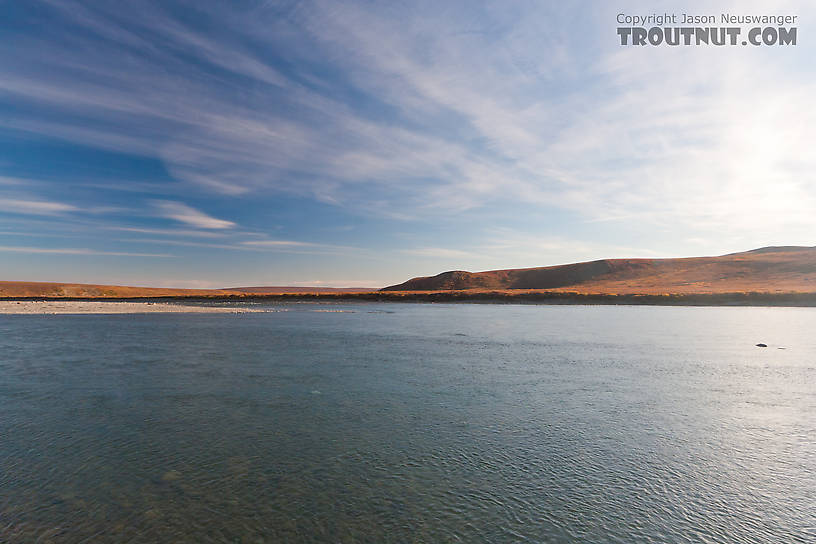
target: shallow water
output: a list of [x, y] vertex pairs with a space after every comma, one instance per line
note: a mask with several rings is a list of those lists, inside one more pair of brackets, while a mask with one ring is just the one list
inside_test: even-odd
[[404, 304], [287, 304], [270, 313], [225, 315], [0, 316], [0, 542], [772, 542], [815, 542], [816, 534], [816, 309]]

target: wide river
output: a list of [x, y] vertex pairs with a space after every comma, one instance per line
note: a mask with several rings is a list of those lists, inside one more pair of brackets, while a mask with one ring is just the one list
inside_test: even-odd
[[816, 542], [816, 309], [357, 303], [276, 305], [270, 313], [47, 316], [0, 316], [0, 543], [186, 542], [291, 543], [303, 542], [430, 543], [463, 542], [777, 543]]

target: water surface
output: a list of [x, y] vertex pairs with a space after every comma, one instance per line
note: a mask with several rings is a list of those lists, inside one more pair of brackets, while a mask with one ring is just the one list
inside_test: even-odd
[[815, 542], [816, 531], [816, 309], [412, 304], [281, 304], [262, 314], [173, 315], [0, 316], [0, 542], [711, 542]]

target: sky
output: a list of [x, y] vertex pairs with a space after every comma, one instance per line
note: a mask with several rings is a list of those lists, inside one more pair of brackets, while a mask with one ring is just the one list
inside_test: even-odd
[[[541, 266], [613, 257], [673, 257], [723, 254], [771, 245], [816, 245], [816, 71], [813, 67], [816, 11], [810, 2], [411, 1], [244, 1], [236, 2], [0, 0], [0, 279], [208, 288], [259, 285], [383, 286], [448, 270], [480, 270]], [[798, 45], [782, 47], [620, 47], [616, 15], [663, 13], [797, 14]]]

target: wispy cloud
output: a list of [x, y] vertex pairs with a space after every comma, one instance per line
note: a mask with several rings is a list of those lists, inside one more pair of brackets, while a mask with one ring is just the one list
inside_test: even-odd
[[121, 243], [129, 243], [146, 244], [154, 246], [179, 246], [195, 248], [207, 248], [234, 251], [269, 252], [311, 255], [342, 254], [346, 255], [352, 251], [360, 253], [359, 248], [328, 244], [321, 244], [295, 241], [279, 240], [253, 240], [214, 242], [192, 241], [188, 239], [150, 238], [121, 238], [114, 241]]
[[[775, 56], [754, 50], [725, 52], [704, 48], [594, 49], [566, 25], [548, 25], [552, 32], [540, 33], [542, 21], [578, 21], [603, 33], [608, 8], [586, 15], [573, 8], [525, 2], [512, 9], [488, 9], [478, 15], [467, 9], [439, 10], [423, 3], [381, 6], [335, 5], [317, 1], [283, 19], [262, 6], [238, 11], [211, 5], [196, 11], [202, 21], [222, 21], [217, 33], [205, 33], [160, 4], [143, 4], [138, 19], [104, 6], [47, 1], [48, 6], [79, 30], [68, 39], [26, 38], [2, 73], [0, 87], [20, 101], [42, 105], [66, 117], [10, 115], [0, 124], [97, 146], [160, 157], [173, 176], [202, 190], [230, 195], [269, 190], [308, 196], [326, 202], [397, 219], [407, 206], [417, 214], [434, 215], [520, 201], [567, 209], [591, 220], [634, 217], [650, 223], [749, 231], [761, 220], [775, 230], [811, 228], [814, 197], [804, 176], [815, 167], [803, 146], [815, 136], [808, 101], [816, 89], [813, 78], [800, 70], [793, 85], [780, 89], [778, 83], [791, 73]], [[203, 228], [230, 228], [230, 222], [175, 209], [178, 220]], [[678, 61], [701, 66], [707, 74], [704, 82], [676, 68]], [[364, 104], [338, 97], [337, 88], [364, 98]], [[274, 63], [283, 55], [297, 70], [282, 70]], [[43, 68], [35, 73], [21, 67], [27, 61]], [[344, 75], [335, 81], [327, 76], [327, 67]], [[380, 104], [380, 115], [370, 115], [369, 103]], [[796, 123], [774, 123], [774, 119], [799, 119]], [[213, 70], [225, 70], [230, 76], [216, 77]], [[767, 76], [745, 84], [757, 72]]]
[[49, 254], [101, 256], [149, 257], [172, 257], [172, 255], [166, 254], [125, 252], [96, 250], [83, 248], [47, 248], [19, 246], [0, 246], [0, 252], [6, 252], [40, 254]]
[[214, 218], [183, 203], [167, 201], [154, 201], [153, 204], [160, 216], [174, 220], [195, 227], [205, 229], [229, 229], [236, 226], [235, 222]]
[[241, 242], [237, 247], [259, 251], [271, 251], [306, 254], [337, 254], [347, 256], [354, 254], [359, 255], [362, 253], [360, 248], [344, 245], [324, 243], [317, 243], [288, 240], [246, 240]]
[[245, 246], [270, 248], [289, 247], [304, 247], [315, 246], [315, 244], [305, 242], [285, 240], [253, 240], [249, 241], [245, 241], [240, 243]]
[[[237, 6], [209, 3], [185, 8], [185, 18], [167, 2], [112, 4], [49, 0], [37, 3], [35, 16], [53, 32], [20, 34], [0, 45], [0, 100], [7, 105], [0, 126], [31, 139], [59, 139], [94, 149], [119, 152], [158, 162], [173, 182], [110, 180], [83, 179], [77, 186], [100, 189], [82, 210], [57, 201], [65, 194], [57, 182], [0, 203], [1, 211], [46, 217], [116, 209], [124, 191], [143, 191], [160, 200], [135, 203], [143, 217], [172, 219], [185, 229], [165, 229], [153, 222], [115, 226], [121, 231], [173, 238], [230, 236], [223, 249], [325, 253], [345, 251], [338, 245], [279, 240], [242, 241], [238, 221], [244, 205], [262, 203], [274, 211], [284, 199], [310, 200], [383, 221], [375, 236], [393, 236], [393, 222], [410, 222], [419, 234], [408, 249], [392, 253], [481, 264], [506, 259], [531, 265], [630, 250], [658, 254], [677, 240], [717, 240], [695, 249], [712, 252], [726, 241], [737, 249], [767, 238], [797, 243], [811, 238], [816, 226], [815, 158], [809, 146], [816, 138], [816, 74], [808, 68], [814, 45], [803, 42], [793, 48], [624, 48], [613, 46], [615, 5], [598, 2], [593, 11], [571, 3], [521, 1], [511, 6], [455, 3], [442, 10], [432, 2], [377, 3], [305, 1], [283, 14], [275, 3], [256, 2]], [[514, 224], [521, 215], [534, 215], [525, 232], [503, 232], [478, 248], [470, 217], [490, 217], [497, 225]], [[444, 227], [473, 242], [445, 248], [435, 235]], [[554, 235], [562, 215], [586, 227], [582, 234]], [[717, 9], [763, 10], [762, 4], [728, 1]], [[816, 12], [808, 3], [787, 3], [803, 20]], [[0, 179], [4, 188], [17, 189], [23, 184], [12, 175]], [[655, 9], [651, 2], [629, 2], [629, 9]], [[307, 214], [292, 214], [291, 224], [308, 222]], [[612, 235], [634, 239], [610, 243]]]
[[72, 205], [58, 202], [37, 200], [0, 199], [0, 211], [23, 214], [44, 215], [50, 215], [75, 211], [79, 209]]
[[222, 232], [182, 229], [165, 229], [141, 227], [109, 226], [108, 229], [118, 231], [145, 234], [154, 234], [170, 236], [189, 237], [219, 238], [227, 235]]

